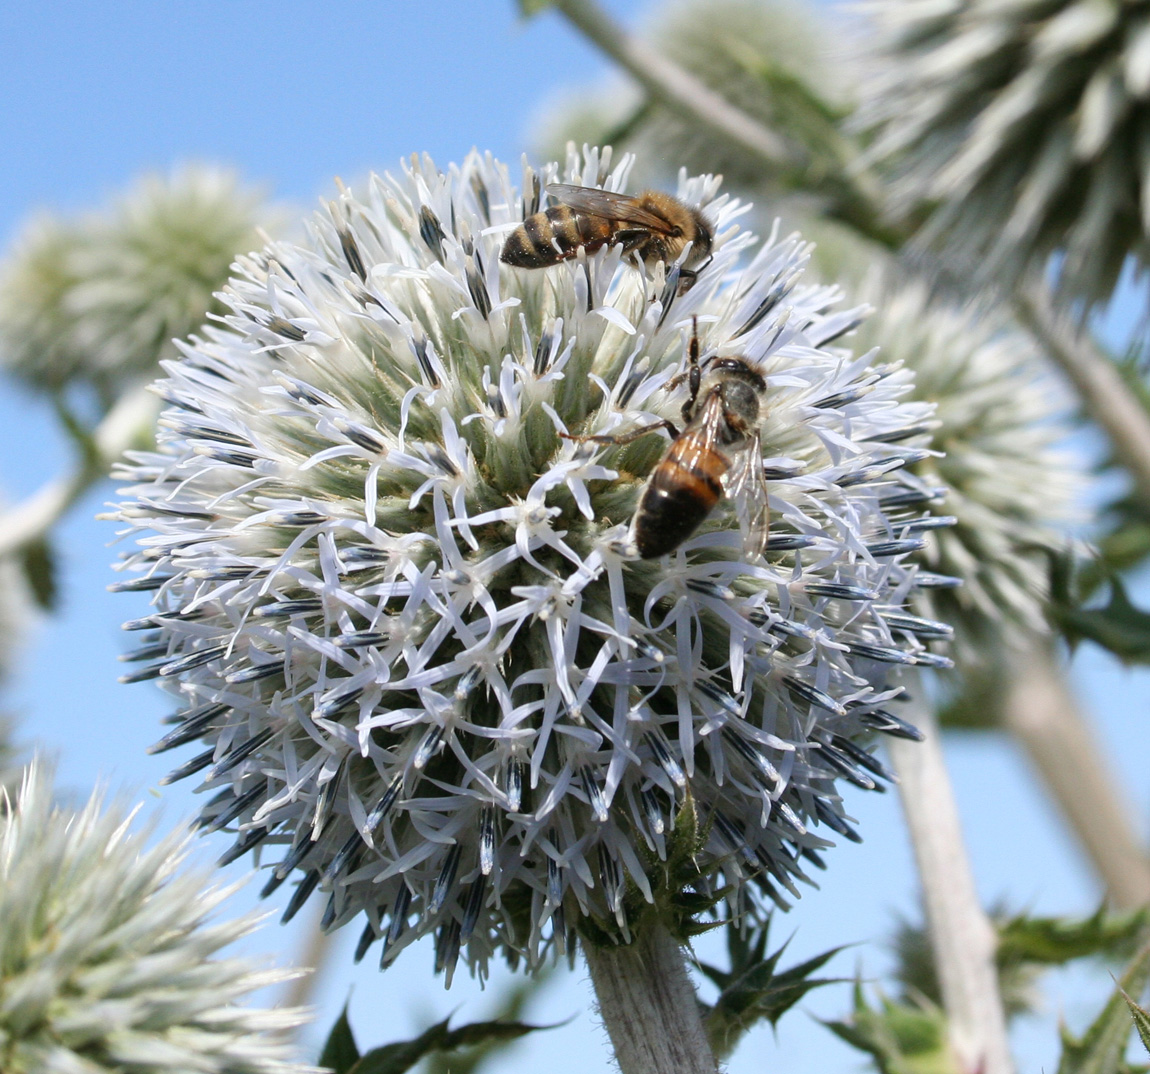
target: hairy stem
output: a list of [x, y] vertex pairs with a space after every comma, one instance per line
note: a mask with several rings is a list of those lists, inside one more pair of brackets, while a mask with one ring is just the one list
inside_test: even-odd
[[660, 924], [641, 932], [631, 944], [610, 948], [584, 943], [583, 947], [601, 1016], [607, 1029], [622, 1074], [715, 1074], [718, 1068], [701, 1021], [695, 991], [688, 976], [681, 947]]
[[923, 743], [891, 740], [889, 754], [900, 781], [899, 788], [921, 883], [927, 925], [946, 1012], [951, 1047], [960, 1071], [987, 1074], [1009, 1074], [1013, 1069], [995, 963], [996, 935], [978, 900], [974, 879], [964, 846], [957, 808], [943, 755], [938, 724], [925, 704], [914, 715], [926, 737]]
[[1150, 415], [1130, 391], [1112, 362], [1103, 354], [1080, 327], [1056, 310], [1046, 286], [1034, 283], [1019, 289], [1015, 297], [1015, 307], [1021, 321], [1030, 330], [1073, 385], [1085, 411], [1106, 433], [1115, 455], [1128, 471], [1142, 500], [1150, 504]]
[[0, 515], [0, 558], [11, 554], [45, 535], [76, 501], [97, 481], [105, 477], [110, 466], [125, 450], [141, 440], [141, 430], [151, 430], [161, 401], [141, 386], [125, 393], [94, 430], [90, 445], [85, 448], [71, 473], [51, 479], [29, 498]]
[[1040, 646], [1018, 656], [1013, 662], [1013, 675], [1005, 710], [1005, 725], [1024, 748], [1106, 886], [1111, 904], [1120, 909], [1133, 909], [1150, 903], [1150, 862], [1129, 819], [1133, 815], [1097, 746], [1096, 738], [1076, 702], [1063, 673], [1048, 647]]

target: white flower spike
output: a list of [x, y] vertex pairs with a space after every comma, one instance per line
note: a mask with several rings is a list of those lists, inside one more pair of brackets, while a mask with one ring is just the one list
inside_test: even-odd
[[[301, 869], [289, 915], [318, 887], [328, 894], [327, 925], [367, 915], [360, 953], [382, 936], [385, 962], [421, 933], [437, 932], [437, 961], [450, 975], [460, 953], [481, 973], [493, 952], [534, 965], [578, 925], [628, 931], [628, 905], [653, 898], [651, 872], [665, 854], [676, 814], [691, 804], [704, 841], [694, 860], [739, 912], [784, 895], [835, 834], [854, 839], [835, 780], [871, 787], [887, 773], [858, 740], [871, 730], [916, 735], [890, 708], [900, 692], [883, 684], [889, 665], [945, 662], [920, 640], [914, 616], [887, 621], [916, 584], [938, 584], [903, 565], [932, 492], [904, 469], [922, 456], [930, 406], [906, 402], [910, 373], [835, 345], [864, 311], [833, 312], [837, 289], [799, 286], [808, 250], [797, 237], [770, 237], [755, 254], [734, 223], [743, 210], [710, 176], [680, 180], [677, 197], [703, 211], [715, 237], [713, 258], [682, 295], [676, 266], [636, 264], [616, 245], [540, 270], [500, 265], [500, 246], [554, 182], [625, 190], [630, 159], [611, 168], [609, 151], [587, 150], [539, 173], [525, 166], [521, 195], [503, 165], [477, 152], [446, 171], [414, 158], [399, 176], [373, 177], [360, 198], [345, 190], [315, 219], [307, 247], [272, 244], [228, 287], [226, 324], [185, 345], [159, 389], [167, 400], [156, 453], [135, 454], [119, 474], [132, 483], [117, 513], [140, 537], [119, 589], [155, 592], [155, 612], [127, 626], [145, 631], [144, 667], [127, 680], [156, 679], [179, 699], [176, 726], [155, 748], [205, 744], [171, 779], [202, 773], [211, 796], [203, 822], [239, 831], [229, 857], [278, 844], [269, 889]], [[770, 500], [771, 534], [763, 556], [745, 557], [734, 505], [723, 503], [669, 557], [636, 559], [627, 531], [646, 477], [668, 446], [665, 430], [614, 445], [563, 438], [623, 433], [664, 418], [679, 422], [685, 388], [664, 390], [686, 366], [687, 340], [697, 318], [704, 357], [746, 356], [767, 380], [761, 439]]]
[[254, 930], [256, 918], [209, 921], [229, 891], [211, 887], [207, 871], [185, 868], [191, 836], [186, 830], [152, 841], [147, 830], [131, 832], [131, 817], [116, 807], [105, 809], [98, 792], [78, 811], [55, 805], [50, 769], [37, 760], [27, 767], [15, 801], [0, 800], [0, 1067], [7, 1074], [158, 1074], [170, 1071], [195, 1071], [201, 1074], [318, 1074], [316, 1068], [292, 1062], [286, 1036], [305, 1021], [304, 1009], [263, 1010], [240, 1005], [251, 993], [292, 976], [289, 972], [259, 968], [247, 959], [217, 956], [221, 950]]

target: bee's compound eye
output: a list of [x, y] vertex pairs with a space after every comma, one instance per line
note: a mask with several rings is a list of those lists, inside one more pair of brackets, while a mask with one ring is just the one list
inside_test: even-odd
[[710, 372], [744, 372], [747, 368], [746, 363], [740, 358], [729, 358], [716, 358], [711, 361], [709, 365]]

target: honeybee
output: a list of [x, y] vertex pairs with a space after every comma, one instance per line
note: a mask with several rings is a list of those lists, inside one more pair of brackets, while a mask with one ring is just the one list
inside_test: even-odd
[[672, 436], [670, 445], [649, 476], [631, 524], [630, 536], [641, 558], [653, 559], [673, 551], [701, 525], [724, 494], [734, 502], [748, 556], [757, 556], [765, 546], [769, 528], [769, 507], [759, 431], [767, 382], [753, 362], [743, 357], [714, 357], [701, 366], [696, 323], [690, 340], [688, 370], [671, 381], [669, 388], [688, 382], [688, 397], [682, 406], [683, 430], [664, 419], [620, 436], [603, 435], [577, 438], [621, 445], [662, 427]]
[[694, 281], [701, 266], [710, 259], [714, 231], [698, 208], [688, 206], [669, 194], [647, 190], [633, 197], [601, 189], [563, 184], [551, 184], [545, 190], [560, 203], [526, 218], [506, 239], [500, 257], [504, 263], [523, 268], [547, 267], [575, 257], [581, 248], [591, 253], [603, 246], [621, 244], [625, 251], [652, 265], [662, 260], [669, 267], [681, 254], [688, 241], [693, 245], [680, 268], [680, 288], [685, 291]]

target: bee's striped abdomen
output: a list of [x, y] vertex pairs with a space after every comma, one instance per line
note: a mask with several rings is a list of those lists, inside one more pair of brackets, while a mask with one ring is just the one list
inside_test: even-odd
[[524, 268], [546, 267], [574, 257], [580, 247], [592, 251], [608, 240], [611, 234], [611, 226], [608, 221], [595, 218], [560, 204], [528, 217], [507, 237], [499, 259], [505, 263]]
[[643, 493], [634, 519], [633, 536], [641, 558], [655, 558], [674, 550], [692, 534], [713, 509], [723, 493], [721, 479], [730, 467], [728, 458], [685, 435], [673, 442], [664, 458], [653, 471]]

